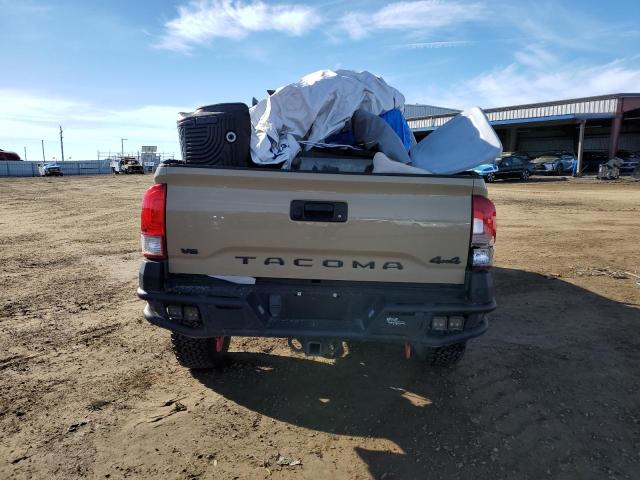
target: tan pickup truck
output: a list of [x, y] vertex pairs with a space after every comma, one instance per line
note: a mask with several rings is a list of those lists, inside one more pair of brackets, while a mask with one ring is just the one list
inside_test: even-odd
[[488, 327], [487, 313], [496, 308], [491, 271], [496, 225], [495, 209], [482, 179], [471, 172], [452, 176], [382, 174], [307, 170], [194, 166], [177, 163], [159, 165], [154, 184], [145, 194], [142, 206], [142, 248], [145, 259], [140, 268], [138, 296], [148, 302], [143, 315], [153, 324], [171, 330], [174, 350], [180, 364], [190, 368], [211, 368], [229, 347], [230, 336], [280, 337], [289, 339], [292, 348], [310, 355], [337, 355], [344, 341], [397, 342], [405, 352], [435, 366], [449, 366], [461, 360], [468, 340], [484, 333]]

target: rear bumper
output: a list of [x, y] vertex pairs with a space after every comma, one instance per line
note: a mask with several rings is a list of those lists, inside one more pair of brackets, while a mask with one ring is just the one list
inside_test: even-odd
[[[140, 286], [137, 293], [140, 298], [147, 301], [143, 316], [152, 324], [192, 337], [234, 336], [373, 340], [407, 342], [429, 346], [442, 346], [465, 341], [483, 334], [488, 328], [487, 313], [496, 308], [491, 275], [486, 272], [475, 272], [469, 275], [465, 285], [417, 285], [379, 284], [359, 282], [303, 282], [296, 280], [259, 279], [255, 285], [237, 285], [203, 276], [187, 276], [164, 278], [164, 263], [145, 261], [140, 269]], [[464, 317], [464, 329], [455, 331], [434, 331], [431, 326], [433, 316], [450, 316]], [[191, 321], [170, 317], [167, 312], [167, 306], [196, 306], [199, 313], [199, 320]]]

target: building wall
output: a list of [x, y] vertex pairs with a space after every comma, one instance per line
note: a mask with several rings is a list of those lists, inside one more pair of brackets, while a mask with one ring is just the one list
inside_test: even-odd
[[[531, 126], [518, 128], [516, 146], [516, 150], [535, 155], [548, 152], [559, 151], [577, 152], [578, 134], [579, 127], [573, 124], [558, 126]], [[611, 127], [607, 122], [603, 122], [599, 125], [588, 122], [585, 135], [584, 151], [595, 151], [607, 153], [609, 147]], [[640, 151], [640, 122], [634, 121], [624, 121], [617, 150]], [[508, 130], [498, 128], [497, 131], [506, 151], [508, 148]]]

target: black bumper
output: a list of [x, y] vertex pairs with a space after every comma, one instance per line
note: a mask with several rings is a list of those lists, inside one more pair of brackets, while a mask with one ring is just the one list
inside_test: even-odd
[[[470, 272], [464, 285], [401, 284], [364, 282], [321, 282], [273, 279], [258, 279], [255, 285], [239, 285], [203, 276], [167, 276], [163, 262], [145, 261], [140, 268], [138, 296], [148, 302], [143, 314], [150, 323], [187, 336], [196, 337], [234, 336], [373, 340], [407, 342], [429, 346], [441, 346], [464, 341], [482, 334], [488, 329], [487, 313], [496, 308], [492, 278], [489, 272]], [[441, 332], [431, 329], [433, 316], [465, 317], [463, 330]], [[197, 307], [200, 319], [190, 320], [170, 317], [167, 312], [167, 306], [188, 306]]]

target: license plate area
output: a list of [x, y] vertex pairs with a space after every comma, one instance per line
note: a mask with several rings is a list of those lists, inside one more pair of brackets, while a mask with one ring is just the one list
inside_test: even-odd
[[262, 298], [260, 303], [268, 306], [268, 312], [271, 317], [280, 321], [293, 320], [321, 320], [344, 321], [353, 321], [364, 317], [376, 298], [370, 295], [343, 295], [338, 292], [310, 292], [301, 290], [291, 292], [266, 295]]

